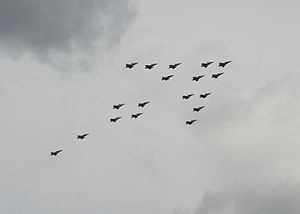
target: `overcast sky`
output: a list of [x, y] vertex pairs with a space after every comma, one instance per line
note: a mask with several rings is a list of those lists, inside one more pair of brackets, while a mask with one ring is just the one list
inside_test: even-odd
[[[63, 214], [67, 213], [80, 214], [154, 214], [300, 214], [300, 118], [299, 109], [300, 73], [300, 39], [299, 18], [300, 2], [295, 0], [280, 1], [260, 0], [245, 1], [193, 0], [134, 0], [0, 0], [0, 171], [0, 214]], [[159, 63], [152, 71], [144, 71], [144, 64]], [[176, 70], [168, 70], [168, 63], [183, 62]], [[216, 63], [228, 60], [234, 61], [222, 70]], [[223, 71], [224, 75], [216, 80], [210, 78], [210, 74]], [[201, 68], [200, 63], [207, 61], [215, 61], [208, 69]], [[131, 70], [125, 70], [125, 63], [140, 62]], [[143, 109], [137, 109], [137, 102], [152, 101]], [[198, 82], [192, 82], [191, 77], [202, 74], [207, 75]], [[194, 114], [191, 108], [206, 105], [205, 110]], [[175, 74], [169, 82], [161, 82], [161, 76]], [[191, 93], [197, 94], [189, 100], [183, 101], [180, 96]], [[199, 99], [199, 93], [213, 92], [206, 100]], [[91, 133], [86, 139], [78, 141], [76, 134]], [[112, 110], [112, 104], [127, 103], [119, 110]], [[138, 112], [145, 113], [135, 121], [129, 117]], [[113, 125], [109, 119], [116, 116], [124, 117]], [[191, 126], [186, 126], [185, 121], [192, 119], [199, 120]], [[50, 156], [50, 152], [63, 149], [57, 157]]]

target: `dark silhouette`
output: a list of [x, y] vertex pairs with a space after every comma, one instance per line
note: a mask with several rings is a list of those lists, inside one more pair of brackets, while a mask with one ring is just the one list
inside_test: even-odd
[[212, 78], [215, 78], [216, 79], [223, 74], [225, 73], [215, 73], [217, 74], [212, 74]]
[[219, 67], [224, 67], [228, 64], [232, 62], [233, 61], [228, 61], [224, 62], [220, 62], [219, 64]]
[[81, 135], [77, 135], [77, 139], [84, 139], [87, 135], [88, 137], [89, 133]]
[[138, 113], [137, 114], [133, 114], [132, 113], [131, 118], [137, 118], [144, 113]]
[[200, 98], [205, 98], [212, 93], [204, 93], [206, 94], [202, 94], [201, 93]]
[[202, 67], [206, 68], [211, 64], [214, 62], [205, 62], [207, 63], [202, 63], [201, 66]]
[[145, 69], [149, 69], [150, 70], [151, 69], [159, 63], [153, 63], [151, 64], [147, 64], [145, 65]]
[[198, 112], [202, 109], [206, 107], [204, 106], [199, 106], [201, 107], [197, 107], [193, 108], [193, 110], [194, 112]]
[[162, 81], [168, 81], [170, 78], [174, 76], [175, 75], [170, 75], [168, 76], [162, 77]]
[[118, 120], [122, 118], [123, 117], [114, 117], [116, 118], [112, 118], [111, 117], [110, 122], [114, 122], [114, 123], [118, 121]]
[[195, 94], [188, 94], [190, 95], [186, 95], [182, 96], [182, 99], [188, 99], [194, 95]]
[[190, 120], [185, 122], [187, 123], [184, 124], [188, 125], [191, 125], [198, 120], [196, 120], [195, 118], [195, 120]]
[[126, 104], [123, 103], [121, 104], [113, 105], [113, 109], [118, 109], [124, 105]]
[[176, 64], [171, 64], [169, 65], [169, 69], [174, 69], [178, 66], [182, 64], [180, 63], [174, 63]]
[[206, 75], [199, 75], [201, 76], [196, 76], [192, 78], [192, 81], [198, 81]]
[[150, 101], [145, 102], [139, 103], [138, 102], [138, 107], [142, 107], [142, 108], [146, 105], [150, 103]]
[[56, 150], [58, 151], [51, 152], [50, 156], [55, 156], [64, 150]]
[[133, 69], [132, 68], [139, 63], [136, 62], [134, 63], [132, 63], [126, 64], [125, 68]]

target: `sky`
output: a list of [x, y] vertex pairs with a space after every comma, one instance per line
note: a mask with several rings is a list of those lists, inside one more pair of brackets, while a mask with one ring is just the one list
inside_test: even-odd
[[[65, 213], [156, 214], [300, 214], [300, 129], [300, 102], [298, 94], [300, 90], [300, 42], [300, 30], [298, 26], [300, 2], [295, 0], [280, 1], [260, 0], [249, 1], [189, 0], [84, 0], [0, 0], [0, 171], [0, 213], [11, 214], [61, 214]], [[217, 62], [233, 60], [226, 68], [218, 68]], [[159, 63], [152, 71], [144, 70], [144, 64]], [[215, 61], [208, 69], [200, 68], [201, 62]], [[168, 64], [182, 62], [176, 70], [168, 70]], [[125, 69], [125, 63], [139, 62], [132, 70]], [[137, 102], [152, 101], [143, 109], [137, 108]], [[225, 72], [219, 79], [213, 80], [210, 75], [219, 72]], [[191, 112], [193, 108], [202, 105], [207, 107], [198, 113]], [[144, 112], [142, 116], [135, 120], [130, 118], [132, 113]], [[192, 77], [204, 74], [204, 78], [195, 83], [191, 81]], [[180, 97], [190, 93], [196, 94], [189, 100], [184, 101]], [[50, 156], [50, 151], [64, 149], [57, 157]], [[168, 82], [162, 82], [160, 77], [175, 74]], [[199, 99], [199, 93], [212, 92], [206, 99]], [[192, 126], [185, 126], [185, 120], [198, 119]], [[113, 104], [126, 103], [120, 110], [112, 109]], [[109, 118], [123, 116], [117, 123], [110, 123]], [[76, 135], [90, 133], [84, 140], [77, 140]]]

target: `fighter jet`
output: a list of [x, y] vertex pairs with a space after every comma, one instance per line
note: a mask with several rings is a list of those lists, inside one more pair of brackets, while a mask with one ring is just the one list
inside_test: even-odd
[[90, 134], [88, 132], [87, 134], [77, 135], [77, 139], [83, 139]]
[[224, 62], [220, 62], [219, 64], [219, 67], [224, 67], [228, 64], [232, 62], [233, 61], [228, 61]]
[[205, 98], [212, 93], [206, 93], [204, 94], [200, 94], [200, 98]]
[[126, 104], [123, 103], [121, 104], [113, 105], [113, 109], [118, 109], [124, 105]]
[[58, 151], [51, 152], [50, 156], [55, 156], [64, 150], [56, 150]]
[[135, 65], [139, 64], [136, 62], [134, 63], [132, 63], [126, 64], [125, 68], [132, 69]]
[[116, 118], [112, 118], [111, 117], [110, 122], [116, 122], [123, 117], [114, 117]]
[[223, 74], [225, 73], [215, 73], [217, 74], [212, 74], [212, 78], [215, 78], [216, 79]]
[[133, 114], [132, 113], [131, 118], [135, 118], [135, 119], [139, 117], [139, 116], [143, 114], [144, 113], [136, 113], [138, 114]]
[[142, 107], [142, 108], [146, 105], [150, 103], [150, 101], [145, 102], [139, 103], [138, 102], [138, 107]]
[[187, 125], [191, 125], [198, 120], [189, 120], [191, 121], [186, 121], [185, 125], [186, 124]]
[[162, 81], [168, 81], [170, 78], [174, 76], [175, 75], [170, 75], [168, 76], [162, 77]]
[[145, 69], [149, 69], [150, 70], [151, 69], [159, 63], [153, 63], [151, 64], [147, 64], [145, 65]]
[[194, 95], [195, 94], [188, 94], [190, 95], [186, 95], [182, 96], [182, 99], [188, 99]]
[[182, 64], [180, 63], [174, 63], [176, 64], [171, 64], [169, 65], [169, 69], [174, 69], [178, 66]]
[[192, 81], [200, 81], [198, 80], [202, 78], [206, 75], [199, 75], [201, 76], [196, 76], [192, 78]]
[[201, 66], [202, 67], [206, 68], [211, 64], [214, 62], [205, 62], [207, 63], [202, 63]]
[[204, 106], [199, 106], [201, 107], [197, 107], [193, 108], [193, 110], [194, 112], [198, 112], [202, 109], [206, 107]]

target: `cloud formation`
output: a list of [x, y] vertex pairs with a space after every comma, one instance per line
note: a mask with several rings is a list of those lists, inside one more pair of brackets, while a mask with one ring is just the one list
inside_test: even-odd
[[219, 214], [237, 214], [235, 213], [244, 214], [258, 213], [265, 214], [279, 214], [283, 213], [296, 214], [300, 212], [299, 200], [300, 196], [300, 189], [298, 185], [291, 185], [281, 184], [276, 186], [256, 186], [242, 191], [237, 189], [233, 191], [216, 193], [210, 192], [206, 192], [203, 197], [202, 201], [193, 213], [196, 214], [212, 214], [210, 213]]
[[7, 52], [11, 54], [21, 54], [25, 52], [29, 52], [41, 59], [50, 57], [56, 54], [79, 54], [83, 51], [91, 52], [95, 47], [95, 43], [101, 41], [107, 45], [116, 44], [119, 42], [121, 37], [132, 21], [135, 15], [135, 11], [132, 7], [129, 0], [50, 0], [0, 0], [0, 46]]

